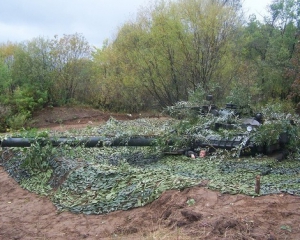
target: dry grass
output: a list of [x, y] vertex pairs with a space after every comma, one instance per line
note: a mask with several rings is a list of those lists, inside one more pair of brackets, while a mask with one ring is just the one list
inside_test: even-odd
[[151, 231], [147, 232], [141, 232], [131, 235], [115, 235], [110, 238], [112, 240], [161, 240], [191, 240], [196, 238], [194, 237], [190, 237], [183, 233], [181, 229], [179, 229], [171, 230], [166, 228], [160, 227], [158, 227], [158, 229], [152, 232]]

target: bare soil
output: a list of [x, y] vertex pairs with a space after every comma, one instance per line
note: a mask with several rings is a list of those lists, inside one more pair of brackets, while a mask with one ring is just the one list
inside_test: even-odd
[[[193, 239], [266, 239], [270, 240], [281, 239], [300, 239], [300, 197], [286, 194], [269, 195], [255, 198], [243, 195], [228, 195], [207, 189], [205, 182], [198, 186], [180, 191], [174, 190], [166, 191], [160, 198], [144, 207], [132, 209], [127, 211], [119, 211], [103, 215], [93, 215], [73, 214], [69, 212], [59, 212], [47, 197], [42, 197], [23, 189], [0, 167], [0, 240], [17, 239], [51, 239], [55, 240], [66, 239]], [[90, 109], [70, 108], [53, 108], [44, 110], [33, 118], [32, 126], [61, 130], [83, 127], [103, 123], [111, 116], [124, 120], [138, 117], [140, 115], [112, 114]]]
[[59, 130], [63, 131], [65, 130], [81, 128], [88, 126], [96, 126], [105, 122], [112, 117], [118, 120], [130, 120], [138, 118], [147, 117], [157, 117], [159, 116], [152, 113], [149, 113], [131, 114], [132, 113], [122, 114], [106, 112], [90, 108], [74, 107], [60, 107], [58, 108], [46, 108], [34, 114], [31, 121], [26, 125], [29, 127], [42, 128], [46, 129]]

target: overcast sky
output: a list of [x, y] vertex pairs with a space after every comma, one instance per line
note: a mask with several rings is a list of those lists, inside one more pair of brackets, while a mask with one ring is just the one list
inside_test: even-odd
[[[7, 41], [16, 42], [21, 42], [27, 40], [31, 40], [36, 37], [52, 38], [56, 35], [60, 36], [67, 34], [81, 33], [87, 40], [90, 44], [100, 48], [104, 40], [113, 38], [119, 27], [128, 20], [134, 19], [135, 15], [141, 7], [145, 7], [149, 5], [149, 0], [0, 0], [0, 43], [6, 43]], [[265, 14], [266, 6], [272, 2], [272, 0], [244, 0], [244, 9], [249, 14], [254, 13], [259, 16]]]

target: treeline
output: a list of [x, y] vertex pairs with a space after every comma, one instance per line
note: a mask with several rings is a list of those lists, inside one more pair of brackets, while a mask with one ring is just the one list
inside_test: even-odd
[[300, 102], [300, 78], [299, 74], [300, 60], [300, 0], [274, 0], [268, 9], [268, 14], [260, 21], [253, 16], [245, 21], [240, 0], [179, 0], [175, 1], [160, 1], [140, 11], [135, 21], [128, 21], [120, 27], [115, 38], [104, 42], [101, 49], [91, 47], [84, 37], [78, 33], [47, 39], [40, 37], [23, 43], [5, 43], [0, 46], [0, 125], [3, 129], [7, 126], [14, 127], [24, 123], [35, 110], [49, 106], [60, 106], [68, 104], [85, 104], [105, 110], [134, 112], [152, 109], [161, 109], [181, 101], [201, 101], [206, 94], [213, 94], [217, 104], [226, 101], [242, 104], [265, 103], [273, 100], [288, 101], [295, 106]]

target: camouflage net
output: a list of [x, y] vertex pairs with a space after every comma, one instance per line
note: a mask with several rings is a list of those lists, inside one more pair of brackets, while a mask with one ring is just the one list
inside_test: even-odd
[[21, 152], [15, 151], [8, 148], [6, 148], [2, 150], [0, 161], [0, 166], [3, 166], [10, 176], [14, 178], [18, 183], [20, 183], [22, 179], [26, 179], [31, 177], [30, 171], [29, 170], [24, 168], [23, 165], [24, 159], [21, 154]]
[[[42, 171], [30, 168], [25, 163], [26, 152], [14, 149], [4, 149], [0, 163], [11, 176], [24, 188], [48, 196], [60, 211], [68, 210], [75, 213], [94, 214], [102, 214], [118, 210], [124, 210], [145, 205], [156, 199], [165, 191], [171, 189], [181, 190], [188, 187], [195, 186], [204, 181], [208, 182], [207, 187], [224, 193], [235, 194], [240, 193], [255, 196], [255, 177], [261, 174], [261, 190], [260, 195], [279, 193], [283, 192], [300, 196], [300, 161], [296, 159], [291, 159], [280, 162], [272, 158], [267, 157], [247, 158], [231, 158], [227, 155], [216, 153], [203, 158], [192, 159], [185, 156], [163, 156], [152, 147], [131, 147], [97, 148], [89, 149], [79, 147], [71, 150], [62, 148], [60, 154], [50, 155], [45, 158], [48, 168]], [[107, 128], [101, 126], [101, 132], [112, 133], [113, 125], [128, 128], [128, 122], [124, 123], [112, 121]], [[147, 126], [144, 121], [134, 122], [132, 124], [139, 125], [139, 130], [135, 132], [141, 132], [142, 126]], [[167, 124], [154, 124], [155, 127], [162, 126], [166, 128]], [[134, 132], [133, 126], [130, 131]], [[155, 131], [151, 130], [151, 134]]]
[[49, 163], [53, 170], [51, 178], [49, 181], [49, 185], [53, 188], [58, 188], [65, 180], [71, 172], [78, 168], [82, 167], [86, 165], [86, 163], [77, 161], [63, 157], [55, 157], [50, 159]]

